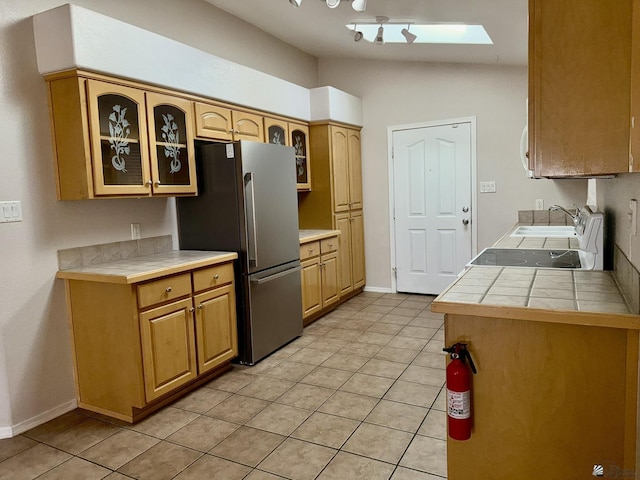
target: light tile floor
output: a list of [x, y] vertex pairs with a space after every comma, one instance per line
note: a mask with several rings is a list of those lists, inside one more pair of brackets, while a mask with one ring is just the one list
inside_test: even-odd
[[443, 331], [443, 316], [430, 311], [431, 296], [361, 293], [305, 329], [301, 337], [252, 367], [235, 366], [232, 370], [133, 426], [82, 410], [75, 410], [14, 438], [0, 440], [0, 479], [87, 480], [106, 478], [112, 480], [132, 478], [156, 480], [171, 479], [266, 480], [270, 479], [317, 480], [440, 480], [446, 477], [445, 425]]

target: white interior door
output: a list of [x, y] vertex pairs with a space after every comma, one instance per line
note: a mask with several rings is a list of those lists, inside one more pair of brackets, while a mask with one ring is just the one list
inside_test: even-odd
[[472, 202], [471, 167], [471, 122], [459, 123], [394, 131], [392, 136], [393, 150], [394, 208], [396, 265], [397, 273], [396, 287], [399, 292], [430, 294], [439, 294], [452, 282], [472, 257], [472, 242], [471, 211]]

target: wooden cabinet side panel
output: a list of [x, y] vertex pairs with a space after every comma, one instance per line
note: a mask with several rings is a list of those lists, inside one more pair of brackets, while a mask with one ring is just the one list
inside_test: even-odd
[[472, 397], [473, 425], [471, 439], [463, 442], [448, 440], [448, 477], [452, 480], [470, 479], [585, 478], [590, 476], [594, 463], [622, 467], [624, 450], [627, 331], [620, 329], [592, 327], [455, 315], [447, 315], [445, 323], [446, 345], [461, 341], [468, 344], [478, 371], [473, 377]]
[[54, 80], [48, 82], [49, 90], [49, 101], [53, 148], [56, 169], [57, 197], [61, 200], [85, 199], [93, 197], [91, 151], [89, 134], [86, 93], [83, 79], [74, 77]]
[[131, 417], [133, 407], [142, 408], [145, 404], [142, 361], [140, 349], [140, 335], [134, 294], [131, 286], [69, 280], [67, 284], [76, 371], [78, 398], [79, 402], [87, 406], [92, 406]]
[[310, 146], [310, 167], [313, 173], [311, 177], [311, 192], [298, 192], [298, 203], [299, 225], [301, 229], [333, 229], [332, 191], [330, 167], [331, 157], [331, 142], [329, 134], [329, 124], [311, 125], [309, 134]]
[[628, 171], [629, 135], [629, 110], [631, 65], [631, 0], [610, 3], [594, 0], [573, 0], [558, 2], [536, 0], [532, 3], [534, 23], [530, 32], [533, 56], [530, 80], [534, 84], [533, 121], [534, 148], [536, 175], [557, 176], [619, 173]]
[[640, 172], [640, 0], [633, 0], [632, 25], [631, 76], [631, 116], [633, 120], [631, 131], [630, 148], [630, 158], [629, 171], [634, 172]]

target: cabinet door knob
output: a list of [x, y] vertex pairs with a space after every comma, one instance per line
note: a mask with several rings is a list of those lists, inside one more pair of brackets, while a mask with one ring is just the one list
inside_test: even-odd
[[149, 180], [145, 183], [146, 186], [150, 186], [154, 183], [150, 180]]
[[194, 312], [195, 309], [192, 307], [188, 310], [191, 312]]
[[161, 182], [159, 181], [157, 181], [155, 182], [156, 186], [162, 185], [161, 184]]
[[203, 305], [201, 304], [200, 303], [197, 307], [198, 310], [202, 310], [203, 309]]
[[240, 132], [237, 128], [234, 132], [235, 134], [239, 134]]
[[165, 291], [168, 293], [170, 293], [172, 291], [172, 287], [170, 286], [168, 287], [167, 287]]
[[219, 275], [217, 274], [216, 273], [213, 277], [214, 280], [218, 280], [219, 279]]

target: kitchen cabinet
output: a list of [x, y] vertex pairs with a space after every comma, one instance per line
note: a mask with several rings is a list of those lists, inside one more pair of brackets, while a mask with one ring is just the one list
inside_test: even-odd
[[632, 5], [632, 24], [631, 79], [631, 129], [629, 169], [630, 172], [640, 172], [640, 0], [633, 0]]
[[329, 309], [336, 305], [340, 298], [339, 265], [339, 236], [335, 235], [323, 239], [302, 243], [300, 248], [302, 291], [303, 321], [307, 324], [320, 312], [325, 313]]
[[311, 187], [311, 180], [309, 148], [309, 126], [290, 122], [280, 119], [265, 117], [265, 130], [268, 143], [285, 145], [294, 147], [295, 151], [296, 165], [297, 187], [297, 191], [308, 191]]
[[167, 195], [195, 195], [197, 191], [193, 150], [193, 116], [190, 101], [167, 93], [149, 91], [143, 86], [129, 82], [125, 84], [116, 79], [77, 72], [68, 72], [47, 77], [52, 132], [56, 165], [58, 199], [65, 200], [112, 197]]
[[247, 140], [261, 142], [265, 142], [263, 122], [263, 118], [260, 114], [246, 111], [233, 109], [228, 105], [198, 102], [194, 102], [196, 129], [196, 136], [199, 138], [215, 140], [228, 141]]
[[[619, 316], [615, 327], [601, 326], [610, 323], [612, 315], [585, 314], [571, 322], [559, 312], [539, 310], [529, 315], [529, 320], [520, 319], [512, 307], [495, 308], [472, 314], [470, 305], [457, 307], [470, 313], [446, 314], [445, 319], [445, 344], [450, 345], [457, 342], [467, 343], [478, 371], [473, 377], [472, 394], [473, 428], [468, 441], [447, 440], [447, 478], [454, 480], [468, 479], [589, 478], [595, 465], [603, 465], [605, 478], [636, 478], [636, 435], [638, 372], [638, 331], [632, 316]], [[437, 311], [453, 311], [454, 306], [440, 305]], [[625, 320], [630, 328], [618, 328]]]
[[339, 271], [341, 298], [345, 299], [361, 290], [365, 283], [364, 230], [362, 192], [360, 133], [358, 129], [347, 126], [328, 123], [312, 125], [310, 131], [311, 156], [313, 160], [313, 172], [311, 192], [299, 194], [299, 223], [301, 228], [332, 228], [340, 230]]
[[[548, 0], [530, 0], [529, 5], [529, 167], [536, 176], [550, 177], [585, 176], [621, 173], [629, 171], [631, 75], [632, 43], [632, 0], [609, 3], [598, 0], [572, 0], [560, 2]], [[634, 35], [638, 35], [637, 1], [635, 1]], [[632, 135], [632, 152], [638, 148], [638, 140]], [[638, 111], [638, 100], [634, 94], [634, 111]], [[633, 55], [636, 65], [638, 53], [634, 51]], [[632, 83], [637, 84], [639, 80], [636, 74]]]
[[74, 367], [79, 407], [131, 422], [135, 421], [223, 371], [238, 353], [233, 262], [227, 261], [221, 263], [174, 273], [170, 267], [165, 274], [156, 268], [150, 280], [125, 283], [97, 275], [89, 280], [59, 271], [59, 277], [65, 278], [74, 357]]

